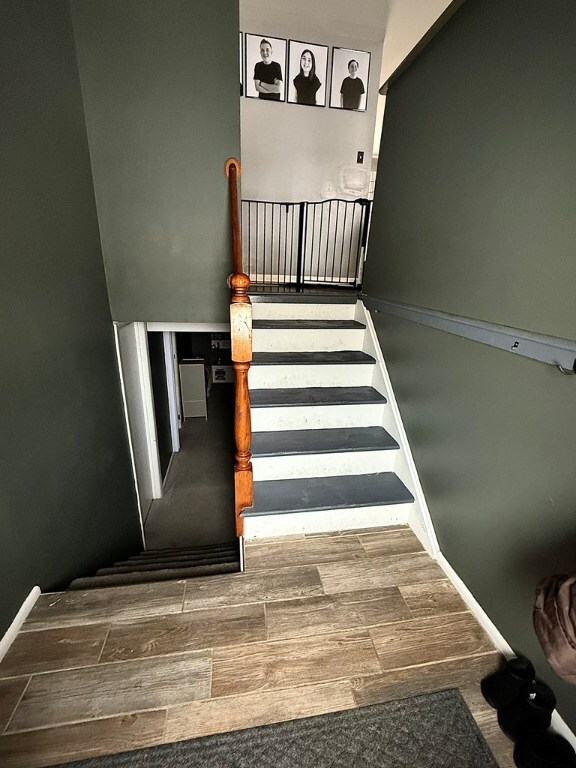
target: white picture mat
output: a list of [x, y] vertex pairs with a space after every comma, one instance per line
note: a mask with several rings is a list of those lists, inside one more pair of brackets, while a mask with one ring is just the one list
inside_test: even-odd
[[316, 94], [316, 106], [326, 106], [326, 93], [328, 70], [328, 59], [329, 47], [323, 45], [307, 43], [299, 41], [289, 40], [288, 85], [288, 103], [297, 103], [296, 89], [293, 84], [293, 80], [300, 72], [300, 59], [303, 51], [308, 49], [315, 55], [316, 75], [321, 82], [321, 86]]
[[278, 62], [281, 68], [284, 87], [280, 95], [280, 101], [285, 101], [286, 95], [286, 64], [287, 42], [285, 39], [277, 38], [266, 35], [258, 35], [247, 33], [245, 36], [245, 48], [246, 72], [244, 92], [245, 97], [259, 98], [259, 94], [254, 85], [254, 68], [256, 64], [262, 60], [260, 53], [260, 44], [263, 39], [267, 40], [272, 45], [272, 60]]
[[358, 68], [357, 77], [362, 81], [365, 91], [361, 97], [359, 107], [357, 111], [365, 111], [366, 109], [370, 64], [370, 53], [368, 52], [351, 49], [339, 48], [333, 48], [332, 73], [332, 77], [330, 103], [330, 107], [342, 108], [340, 104], [340, 90], [344, 79], [349, 76], [348, 65], [352, 58], [358, 62]]

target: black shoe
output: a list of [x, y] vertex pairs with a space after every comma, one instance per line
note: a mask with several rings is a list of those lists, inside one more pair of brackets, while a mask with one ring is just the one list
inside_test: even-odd
[[487, 703], [495, 709], [499, 709], [512, 703], [524, 690], [528, 685], [534, 681], [535, 673], [534, 667], [528, 659], [520, 656], [508, 661], [504, 668], [483, 679], [480, 684], [482, 693]]
[[504, 733], [512, 740], [518, 740], [523, 734], [532, 732], [534, 730], [544, 730], [550, 726], [552, 713], [556, 705], [556, 698], [551, 688], [543, 682], [535, 682], [526, 688], [523, 692], [514, 702], [498, 711], [498, 722]]
[[576, 755], [571, 745], [562, 737], [549, 731], [536, 731], [521, 736], [516, 745], [513, 754], [515, 763], [518, 768], [576, 768]]

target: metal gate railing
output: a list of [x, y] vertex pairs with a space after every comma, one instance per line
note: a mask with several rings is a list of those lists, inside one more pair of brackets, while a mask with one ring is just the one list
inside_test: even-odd
[[359, 288], [367, 243], [372, 201], [366, 199], [350, 200], [331, 199], [319, 202], [279, 202], [243, 200], [241, 205], [242, 225], [243, 267], [254, 285], [290, 285], [298, 287], [311, 284], [339, 285]]

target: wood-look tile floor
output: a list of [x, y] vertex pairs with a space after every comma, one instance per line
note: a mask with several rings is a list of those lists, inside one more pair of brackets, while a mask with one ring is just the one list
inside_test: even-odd
[[42, 595], [0, 666], [0, 764], [5, 767], [36, 768], [62, 762], [367, 705], [451, 687], [459, 687], [501, 768], [512, 768], [512, 744], [498, 729], [495, 712], [485, 704], [479, 692], [479, 680], [499, 665], [500, 656], [443, 573], [407, 527], [290, 537], [247, 544], [246, 573], [136, 586]]

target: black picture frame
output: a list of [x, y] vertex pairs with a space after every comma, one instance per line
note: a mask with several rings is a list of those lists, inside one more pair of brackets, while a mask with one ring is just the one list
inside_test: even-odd
[[[305, 42], [289, 39], [288, 60], [287, 99], [288, 103], [309, 106], [326, 107], [328, 89], [327, 89], [329, 46], [321, 44]], [[314, 64], [314, 76], [320, 84], [316, 91], [312, 81], [306, 82], [312, 75], [303, 75], [301, 64], [302, 57], [305, 52], [311, 53]]]
[[244, 36], [242, 30], [239, 33], [239, 54], [240, 84], [240, 96], [244, 96], [244, 83], [245, 79], [244, 66]]
[[[330, 104], [330, 108], [359, 112], [365, 112], [367, 108], [370, 71], [370, 62], [371, 56], [370, 52], [353, 49], [334, 47], [332, 53], [332, 62]], [[347, 86], [347, 94], [341, 94], [344, 83], [354, 79], [363, 86], [363, 93], [358, 94], [358, 87], [354, 88]], [[355, 77], [351, 77], [350, 66], [354, 60], [358, 65]], [[355, 103], [350, 100], [359, 98], [357, 107], [344, 105], [348, 98], [348, 104]]]
[[[286, 73], [287, 51], [288, 44], [286, 39], [262, 34], [245, 33], [244, 56], [244, 96], [248, 98], [255, 98], [262, 101], [279, 102], [286, 102]], [[269, 96], [258, 92], [255, 85], [255, 79], [256, 66], [263, 61], [261, 45], [264, 41], [271, 46], [271, 62], [265, 66], [280, 67], [282, 87], [279, 98], [275, 98], [273, 93]]]

